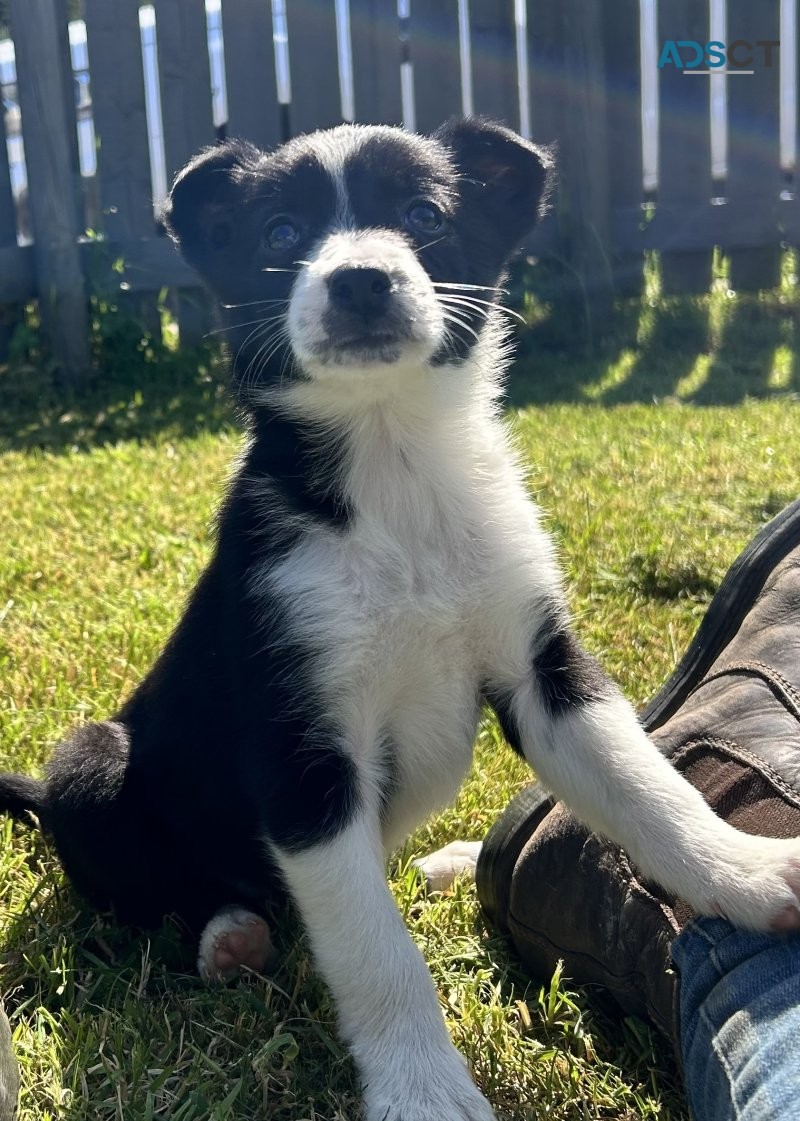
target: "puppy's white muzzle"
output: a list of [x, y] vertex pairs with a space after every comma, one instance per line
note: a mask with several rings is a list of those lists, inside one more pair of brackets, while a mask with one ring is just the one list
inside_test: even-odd
[[302, 264], [291, 293], [287, 321], [289, 337], [295, 358], [309, 376], [319, 376], [343, 366], [365, 370], [411, 360], [426, 362], [444, 341], [445, 321], [429, 277], [402, 236], [387, 230], [338, 231], [323, 239], [311, 259]]

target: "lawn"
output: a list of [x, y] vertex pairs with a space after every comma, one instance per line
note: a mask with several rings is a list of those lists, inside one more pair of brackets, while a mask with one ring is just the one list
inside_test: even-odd
[[[580, 635], [637, 704], [645, 701], [677, 660], [730, 562], [754, 531], [798, 493], [800, 416], [795, 346], [797, 303], [785, 292], [745, 300], [721, 290], [706, 300], [648, 299], [619, 311], [614, 330], [592, 354], [568, 352], [547, 321], [524, 335], [510, 390], [509, 418], [530, 471], [530, 485], [560, 546]], [[215, 505], [241, 438], [220, 387], [219, 361], [211, 350], [189, 355], [139, 346], [135, 334], [110, 330], [103, 339], [106, 376], [89, 397], [64, 403], [51, 394], [42, 364], [21, 361], [0, 379], [0, 488], [4, 508], [0, 573], [0, 765], [36, 772], [65, 728], [109, 714], [146, 670], [180, 613], [182, 602], [209, 554]], [[358, 1116], [353, 1070], [336, 1036], [332, 1007], [289, 915], [277, 933], [282, 956], [275, 976], [251, 976], [225, 991], [206, 991], [194, 975], [192, 956], [169, 927], [143, 937], [80, 909], [45, 841], [22, 826], [0, 821], [0, 980], [22, 1068], [21, 1121], [168, 1118], [172, 1121], [347, 1121]], [[481, 922], [472, 885], [460, 883], [442, 896], [428, 896], [408, 865], [414, 856], [457, 836], [479, 838], [527, 776], [487, 716], [481, 726], [474, 767], [456, 805], [422, 827], [389, 864], [392, 888], [414, 938], [430, 963], [452, 1034], [500, 1115], [512, 1119], [685, 1118], [685, 1110], [669, 1047], [636, 1021], [617, 1022], [594, 998], [557, 977], [543, 986], [524, 977], [505, 946]]]

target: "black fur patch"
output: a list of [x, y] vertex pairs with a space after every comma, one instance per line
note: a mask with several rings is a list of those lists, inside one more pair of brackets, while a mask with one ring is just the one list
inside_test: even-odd
[[286, 722], [283, 727], [284, 737], [280, 761], [271, 758], [260, 774], [258, 768], [254, 769], [254, 778], [262, 780], [264, 792], [264, 832], [275, 843], [288, 851], [300, 851], [333, 837], [346, 826], [359, 807], [360, 799], [356, 766], [338, 743], [332, 730], [326, 733], [318, 727], [310, 727], [307, 719], [300, 718]]
[[390, 737], [386, 736], [382, 745], [381, 756], [380, 814], [382, 824], [386, 824], [389, 820], [391, 805], [399, 784], [399, 779], [397, 763], [397, 747]]
[[486, 701], [495, 713], [506, 741], [518, 755], [523, 756], [519, 728], [511, 706], [510, 697], [506, 691], [488, 688], [482, 690]]
[[44, 807], [44, 800], [45, 788], [43, 783], [27, 776], [23, 775], [0, 772], [0, 813], [9, 813], [24, 820], [29, 812], [42, 814]]
[[596, 659], [584, 650], [572, 633], [568, 629], [560, 628], [552, 633], [534, 659], [534, 669], [541, 696], [546, 709], [551, 718], [561, 717], [572, 709], [603, 698], [609, 694], [608, 679]]
[[[260, 409], [253, 420], [256, 439], [249, 450], [240, 479], [244, 488], [260, 479], [268, 480], [283, 500], [288, 513], [309, 515], [325, 522], [331, 527], [343, 530], [349, 523], [351, 514], [340, 486], [343, 453], [341, 444], [334, 444], [310, 424], [306, 425], [270, 410]], [[272, 513], [273, 517], [262, 522], [262, 539], [272, 536], [271, 529], [285, 535], [286, 529]], [[233, 491], [228, 504], [238, 502], [240, 496]]]

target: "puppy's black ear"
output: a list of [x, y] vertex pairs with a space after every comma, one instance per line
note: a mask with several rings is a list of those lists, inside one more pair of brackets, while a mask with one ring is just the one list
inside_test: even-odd
[[203, 263], [211, 256], [228, 247], [234, 239], [236, 228], [234, 211], [237, 203], [244, 197], [246, 180], [255, 169], [262, 153], [250, 143], [239, 140], [231, 140], [202, 150], [178, 173], [169, 196], [161, 212], [161, 218], [168, 232], [189, 262], [202, 270]]
[[548, 195], [554, 180], [553, 150], [532, 144], [501, 124], [484, 118], [454, 118], [443, 124], [433, 136], [451, 151], [462, 178], [458, 188], [467, 214], [474, 207], [477, 217], [490, 222], [509, 250], [517, 246], [531, 229], [544, 211]]

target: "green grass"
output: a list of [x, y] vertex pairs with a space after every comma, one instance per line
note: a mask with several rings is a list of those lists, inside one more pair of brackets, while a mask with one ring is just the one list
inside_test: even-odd
[[[547, 512], [569, 579], [580, 635], [637, 704], [654, 692], [685, 646], [729, 563], [758, 526], [797, 494], [800, 431], [794, 350], [797, 305], [779, 295], [742, 300], [716, 295], [705, 301], [656, 301], [623, 310], [594, 356], [563, 356], [546, 330], [525, 337], [511, 389], [511, 419], [530, 472], [530, 488]], [[215, 505], [240, 438], [219, 387], [219, 363], [212, 352], [186, 355], [137, 346], [136, 390], [128, 367], [97, 382], [88, 396], [67, 401], [52, 392], [35, 360], [0, 377], [5, 404], [0, 421], [3, 539], [0, 566], [0, 764], [36, 773], [59, 736], [74, 723], [107, 716], [147, 669], [180, 613], [181, 604], [209, 553]], [[193, 974], [192, 954], [168, 927], [143, 938], [80, 909], [45, 841], [19, 825], [0, 825], [0, 979], [22, 1068], [21, 1120], [304, 1121], [355, 1118], [358, 1099], [352, 1068], [336, 1037], [333, 1009], [289, 916], [277, 932], [282, 961], [274, 978], [253, 976], [222, 992], [205, 990]], [[485, 931], [471, 886], [461, 882], [443, 896], [427, 896], [408, 866], [413, 856], [457, 836], [480, 837], [526, 778], [526, 771], [502, 743], [494, 722], [483, 722], [474, 767], [455, 806], [422, 827], [390, 864], [391, 886], [412, 933], [430, 963], [451, 1031], [501, 1116], [517, 1119], [685, 1118], [685, 1109], [669, 1048], [635, 1021], [620, 1022], [558, 977], [543, 986], [525, 977], [502, 942]]]

